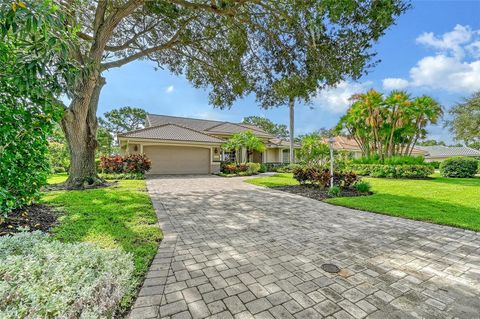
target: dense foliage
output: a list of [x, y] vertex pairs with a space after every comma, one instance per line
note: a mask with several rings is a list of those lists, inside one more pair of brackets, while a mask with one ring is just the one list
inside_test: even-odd
[[[247, 157], [243, 158], [243, 162], [247, 162], [250, 158], [254, 151], [260, 152], [264, 151], [266, 147], [263, 141], [258, 137], [251, 131], [243, 131], [245, 132], [236, 133], [222, 145], [222, 149], [226, 151], [239, 151], [243, 148], [246, 149]], [[236, 158], [238, 162], [238, 157], [236, 157]]]
[[114, 173], [119, 174], [126, 173], [143, 174], [148, 171], [151, 167], [151, 161], [147, 158], [145, 154], [129, 154], [131, 155], [122, 156], [118, 155], [112, 156], [102, 156], [100, 159], [100, 167], [103, 173], [111, 174]]
[[389, 164], [352, 164], [348, 167], [356, 173], [363, 176], [379, 177], [384, 178], [426, 178], [430, 175], [434, 173], [434, 168], [429, 165], [417, 165], [403, 164], [399, 165]]
[[289, 136], [289, 130], [285, 124], [277, 124], [265, 117], [255, 116], [247, 116], [242, 121], [243, 124], [253, 125], [258, 127], [262, 129], [266, 132], [271, 134], [277, 137], [285, 138]]
[[357, 164], [374, 164], [397, 165], [402, 165], [406, 164], [411, 165], [419, 165], [426, 164], [423, 156], [394, 156], [381, 159], [378, 155], [376, 156], [364, 157], [352, 160], [352, 163]]
[[228, 175], [234, 175], [247, 176], [257, 174], [261, 169], [261, 165], [262, 164], [258, 163], [246, 162], [248, 163], [235, 164], [237, 163], [222, 163], [221, 166], [221, 172]]
[[411, 155], [414, 147], [418, 141], [425, 138], [427, 132], [425, 128], [429, 124], [435, 124], [443, 113], [441, 106], [432, 98], [427, 96], [421, 96], [413, 99], [404, 91], [392, 91], [387, 97], [373, 89], [363, 94], [357, 94], [352, 97], [353, 103], [348, 110], [346, 115], [341, 118], [336, 128], [337, 132], [349, 135], [358, 143], [364, 156], [368, 157], [374, 155], [384, 158], [397, 155]]
[[52, 240], [46, 235], [40, 232], [22, 233], [11, 236], [0, 237], [0, 293], [0, 317], [5, 319], [30, 318], [111, 318], [118, 307], [123, 296], [128, 293], [134, 286], [132, 280], [134, 269], [131, 255], [119, 250], [105, 250], [91, 244], [78, 243], [73, 244]]
[[477, 172], [478, 166], [478, 160], [472, 158], [464, 157], [456, 157], [454, 158], [450, 158], [443, 161], [440, 165], [440, 170], [441, 174], [445, 177], [464, 178], [474, 177]]
[[480, 90], [468, 98], [454, 106], [448, 111], [452, 119], [446, 122], [446, 123], [457, 140], [461, 140], [472, 147], [477, 148], [480, 143]]
[[[302, 184], [307, 183], [311, 183], [317, 185], [322, 188], [330, 187], [331, 180], [331, 176], [330, 171], [326, 168], [316, 165], [298, 165], [293, 168], [293, 176], [298, 182]], [[356, 183], [360, 180], [359, 176], [353, 172], [334, 171], [333, 177], [333, 181], [334, 185], [343, 188], [351, 188]]]
[[24, 2], [8, 1], [0, 4], [0, 116], [1, 120], [0, 131], [0, 212], [4, 213], [28, 203], [35, 199], [41, 186], [46, 184], [46, 177], [50, 171], [48, 153], [48, 139], [56, 123], [62, 115], [62, 109], [57, 101], [60, 92], [69, 92], [66, 83], [72, 80], [75, 74], [73, 67], [68, 58], [68, 47], [72, 34], [65, 31], [63, 16], [56, 11], [51, 1], [42, 1], [34, 2], [28, 6]]
[[140, 108], [127, 106], [104, 113], [103, 118], [99, 118], [99, 125], [109, 132], [114, 135], [143, 128], [145, 124], [147, 113], [146, 111]]
[[330, 149], [328, 145], [316, 134], [310, 134], [303, 137], [300, 142], [301, 146], [299, 150], [297, 150], [297, 156], [302, 163], [305, 163], [310, 165], [314, 164], [318, 164], [322, 166], [329, 162], [330, 158]]

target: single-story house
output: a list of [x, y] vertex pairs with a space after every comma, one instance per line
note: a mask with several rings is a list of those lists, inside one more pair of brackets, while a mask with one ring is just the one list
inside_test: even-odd
[[[289, 161], [289, 141], [274, 136], [255, 126], [238, 123], [161, 115], [147, 114], [145, 128], [117, 135], [122, 154], [144, 153], [152, 162], [150, 174], [200, 174], [219, 173], [221, 161], [247, 160], [252, 162], [263, 163], [285, 163]], [[263, 140], [267, 149], [263, 152], [254, 152], [248, 156], [245, 149], [235, 152], [225, 152], [220, 146], [233, 135], [233, 134], [245, 131], [250, 131]]]
[[422, 150], [428, 153], [425, 158], [426, 162], [438, 161], [442, 161], [448, 158], [453, 157], [480, 157], [480, 151], [475, 149], [463, 146], [459, 147], [441, 146], [417, 146], [417, 148]]
[[[353, 154], [353, 158], [362, 158], [362, 152], [360, 147], [357, 142], [353, 139], [345, 136], [335, 136], [333, 143], [333, 149], [339, 151], [347, 151]], [[412, 149], [412, 156], [427, 156], [427, 152], [423, 150], [416, 146]], [[325, 143], [329, 143], [327, 139], [324, 139]]]

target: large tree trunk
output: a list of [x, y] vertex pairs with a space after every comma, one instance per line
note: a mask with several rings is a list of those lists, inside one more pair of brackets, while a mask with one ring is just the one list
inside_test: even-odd
[[294, 163], [295, 162], [295, 158], [294, 139], [294, 98], [290, 96], [289, 103], [289, 107], [290, 127], [290, 155], [289, 153], [290, 159], [290, 163]]
[[[79, 91], [83, 93], [72, 100], [71, 105], [66, 111], [62, 120], [62, 128], [68, 143], [71, 161], [69, 172], [69, 176], [66, 182], [66, 187], [72, 189], [84, 188], [87, 185], [97, 185], [105, 183], [98, 176], [95, 161], [95, 152], [97, 147], [96, 132], [98, 124], [96, 114], [100, 93], [105, 81], [104, 77], [99, 76], [90, 78], [84, 82]], [[88, 107], [84, 106], [88, 103]]]

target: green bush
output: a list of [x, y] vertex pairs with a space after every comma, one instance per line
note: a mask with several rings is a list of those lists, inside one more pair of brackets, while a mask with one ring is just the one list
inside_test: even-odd
[[339, 186], [334, 186], [328, 189], [328, 195], [331, 197], [337, 197], [341, 194], [341, 190]]
[[281, 172], [281, 170], [289, 165], [289, 163], [283, 163], [277, 162], [279, 163], [266, 163], [262, 164], [265, 165], [267, 173], [268, 172]]
[[247, 173], [251, 175], [256, 174], [258, 173], [261, 168], [261, 167], [260, 163], [256, 163], [250, 162], [245, 164], [247, 165]]
[[426, 165], [394, 165], [372, 164], [352, 164], [349, 168], [354, 172], [360, 175], [364, 176], [368, 176], [384, 178], [425, 178], [432, 174], [434, 171], [433, 167]]
[[22, 233], [11, 236], [0, 237], [0, 317], [5, 319], [24, 318], [112, 318], [120, 303], [122, 297], [133, 289], [134, 285], [132, 278], [134, 271], [134, 267], [131, 256], [119, 250], [105, 250], [91, 244], [81, 243], [63, 243], [59, 241], [52, 240], [46, 235], [40, 232]]
[[[322, 188], [330, 187], [331, 179], [331, 175], [329, 170], [323, 167], [316, 165], [297, 165], [293, 170], [293, 176], [299, 183], [303, 184], [308, 182], [319, 186]], [[357, 182], [359, 181], [358, 175], [353, 172], [345, 172], [335, 171], [333, 175], [333, 181], [334, 185], [343, 188], [349, 188]]]
[[426, 163], [431, 166], [435, 169], [439, 169], [440, 167], [441, 162], [439, 161], [434, 161]]
[[454, 158], [450, 158], [443, 161], [440, 166], [440, 171], [443, 177], [465, 178], [474, 177], [477, 171], [478, 165], [478, 161], [475, 159], [464, 157], [458, 157]]
[[354, 184], [354, 188], [359, 192], [363, 193], [367, 193], [371, 191], [371, 186], [368, 182], [364, 181], [360, 181]]
[[368, 157], [364, 157], [357, 159], [352, 160], [352, 164], [373, 164], [396, 165], [420, 165], [425, 164], [425, 160], [423, 156], [394, 156], [388, 157], [382, 160], [378, 155]]

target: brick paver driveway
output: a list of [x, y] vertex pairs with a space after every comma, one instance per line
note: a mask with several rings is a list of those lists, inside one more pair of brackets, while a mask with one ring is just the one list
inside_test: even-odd
[[[303, 197], [250, 185], [237, 178], [233, 179], [213, 177], [159, 177], [148, 179], [148, 188], [166, 236], [161, 246], [130, 316], [134, 318], [202, 318], [211, 316], [219, 318], [480, 318], [480, 234], [453, 228], [368, 213], [330, 205]], [[323, 263], [332, 263], [340, 267], [340, 274], [330, 274], [320, 268]]]

